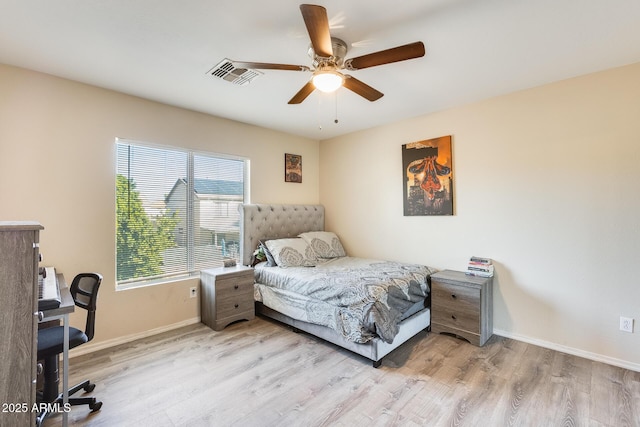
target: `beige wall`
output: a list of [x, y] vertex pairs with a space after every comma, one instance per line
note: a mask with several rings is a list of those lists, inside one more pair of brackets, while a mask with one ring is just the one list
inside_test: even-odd
[[[194, 280], [115, 292], [115, 137], [160, 144], [242, 156], [250, 159], [251, 181], [250, 196], [252, 202], [315, 203], [319, 202], [318, 161], [318, 142], [164, 105], [98, 88], [0, 64], [0, 220], [38, 220], [46, 227], [41, 234], [41, 247], [46, 265], [54, 265], [70, 281], [76, 273], [87, 270], [101, 272], [105, 278], [100, 291], [96, 338], [92, 344], [93, 348], [184, 323], [197, 321], [199, 314], [198, 299], [188, 298], [188, 288], [198, 282]], [[303, 184], [284, 183], [284, 152], [303, 155]], [[72, 323], [81, 325], [85, 317], [73, 314]]]
[[[172, 107], [0, 64], [0, 220], [28, 219], [43, 222], [42, 245], [46, 265], [54, 265], [70, 279], [81, 270], [100, 271], [105, 277], [99, 301], [98, 329], [93, 348], [196, 320], [199, 314], [197, 299], [187, 298], [193, 280], [115, 293], [114, 141], [115, 137], [245, 156], [251, 160], [251, 198], [252, 202], [323, 203], [327, 208], [327, 227], [338, 232], [350, 254], [423, 263], [439, 268], [463, 269], [470, 255], [488, 256], [495, 260], [494, 325], [496, 333], [640, 370], [640, 329], [633, 334], [618, 332], [619, 315], [640, 319], [640, 288], [636, 274], [640, 242], [640, 168], [636, 165], [640, 156], [640, 63], [537, 88], [331, 140], [318, 142]], [[456, 214], [451, 217], [404, 217], [402, 213], [401, 144], [449, 134], [453, 136]], [[287, 152], [304, 155], [304, 183], [283, 183], [283, 154]], [[83, 322], [83, 317], [74, 315], [72, 323]]]
[[[423, 263], [442, 269], [464, 269], [471, 254], [494, 258], [497, 270], [494, 282], [494, 326], [496, 333], [640, 370], [640, 324], [634, 334], [619, 332], [619, 315], [640, 319], [640, 283], [638, 268], [640, 249], [640, 63], [553, 84], [422, 117], [320, 142], [320, 199], [327, 211], [327, 228], [340, 234], [350, 254]], [[439, 217], [403, 217], [401, 144], [449, 134], [453, 136], [455, 215]]]

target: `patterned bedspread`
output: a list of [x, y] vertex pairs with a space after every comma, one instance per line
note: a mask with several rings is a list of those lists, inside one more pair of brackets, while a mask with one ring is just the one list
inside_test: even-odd
[[347, 257], [332, 259], [315, 267], [294, 267], [288, 268], [256, 266], [255, 300], [263, 302], [266, 306], [295, 319], [329, 327], [338, 332], [346, 339], [359, 343], [365, 343], [377, 335], [390, 344], [398, 331], [398, 322], [418, 307], [422, 307], [429, 292], [428, 277], [436, 270], [420, 265]]

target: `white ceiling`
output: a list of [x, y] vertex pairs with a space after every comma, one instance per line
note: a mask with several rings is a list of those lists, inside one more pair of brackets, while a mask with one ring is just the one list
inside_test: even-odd
[[481, 0], [317, 1], [327, 9], [332, 35], [349, 43], [348, 58], [422, 40], [427, 50], [425, 57], [349, 73], [385, 94], [384, 98], [372, 103], [343, 88], [334, 96], [315, 92], [299, 105], [287, 105], [288, 100], [308, 81], [310, 73], [268, 70], [249, 85], [239, 86], [207, 76], [207, 71], [225, 58], [248, 61], [311, 65], [307, 52], [309, 40], [297, 2], [286, 0], [54, 0], [0, 0], [0, 63], [19, 66], [185, 108], [316, 139], [327, 138], [559, 80], [640, 61], [640, 0]]

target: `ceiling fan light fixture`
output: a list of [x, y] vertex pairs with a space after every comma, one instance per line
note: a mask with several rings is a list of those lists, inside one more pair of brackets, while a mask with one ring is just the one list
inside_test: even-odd
[[330, 93], [335, 91], [343, 85], [344, 80], [344, 76], [340, 73], [336, 71], [330, 70], [323, 70], [315, 73], [312, 79], [314, 86], [319, 90], [326, 93]]

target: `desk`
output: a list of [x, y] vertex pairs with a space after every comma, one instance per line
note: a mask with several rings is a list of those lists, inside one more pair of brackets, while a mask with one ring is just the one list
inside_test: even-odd
[[[43, 317], [40, 321], [46, 321], [60, 319], [63, 321], [63, 334], [64, 338], [63, 353], [63, 404], [68, 403], [68, 391], [69, 387], [68, 383], [69, 361], [69, 314], [74, 312], [75, 304], [66, 283], [63, 274], [57, 272], [56, 276], [60, 290], [61, 302], [59, 308], [43, 311]], [[63, 426], [66, 427], [68, 424], [68, 413], [63, 411]]]

